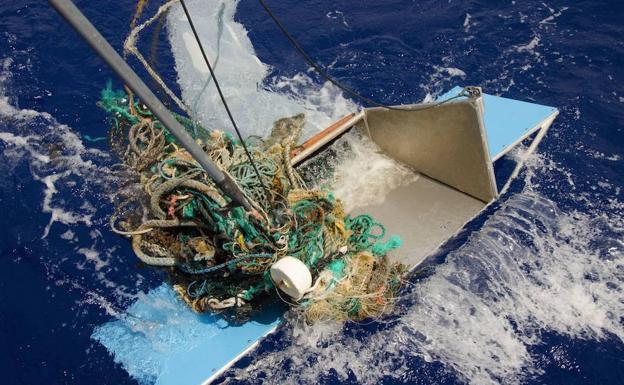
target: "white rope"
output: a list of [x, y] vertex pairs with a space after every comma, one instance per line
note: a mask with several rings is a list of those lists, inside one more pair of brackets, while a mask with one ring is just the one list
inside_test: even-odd
[[154, 69], [152, 68], [140, 52], [136, 46], [136, 44], [139, 38], [139, 33], [145, 28], [150, 25], [166, 12], [174, 5], [180, 1], [178, 0], [170, 0], [159, 8], [155, 15], [143, 23], [131, 30], [124, 43], [124, 53], [128, 53], [134, 55], [144, 67], [149, 74], [163, 89], [168, 96], [176, 103], [178, 107], [184, 111], [190, 116], [192, 116], [190, 109], [186, 106], [164, 82]]

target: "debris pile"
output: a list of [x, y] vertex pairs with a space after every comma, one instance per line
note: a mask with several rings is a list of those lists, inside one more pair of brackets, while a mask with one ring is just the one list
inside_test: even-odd
[[[102, 91], [100, 106], [111, 115], [111, 143], [117, 143], [125, 167], [136, 175], [142, 187], [142, 196], [135, 197], [134, 202], [121, 204], [111, 220], [113, 231], [132, 238], [132, 248], [142, 263], [166, 268], [176, 291], [197, 312], [225, 312], [241, 319], [249, 315], [262, 298], [277, 296], [304, 312], [310, 322], [327, 319], [356, 321], [380, 315], [389, 310], [400, 287], [404, 265], [388, 262], [387, 252], [401, 245], [400, 239], [393, 236], [384, 242], [385, 228], [367, 215], [351, 217], [344, 212], [342, 204], [331, 192], [307, 187], [290, 162], [291, 149], [296, 146], [304, 121], [303, 115], [278, 120], [268, 139], [250, 138], [245, 141], [258, 172], [250, 162], [241, 143], [226, 132], [206, 130], [190, 120], [178, 115], [179, 120], [215, 163], [235, 180], [255, 209], [249, 210], [233, 205], [185, 150], [177, 145], [175, 140], [150, 112], [130, 94], [114, 90], [109, 86]], [[294, 266], [297, 273], [288, 280], [277, 282], [271, 268], [279, 261], [289, 256], [306, 268]], [[312, 278], [296, 295], [292, 294], [301, 273]]]

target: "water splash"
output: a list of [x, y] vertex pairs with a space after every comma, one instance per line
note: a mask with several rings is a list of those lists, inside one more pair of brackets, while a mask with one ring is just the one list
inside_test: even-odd
[[[378, 323], [378, 331], [357, 333], [348, 330], [363, 330], [356, 326], [343, 327], [332, 323], [305, 327], [292, 318], [280, 336], [282, 342], [269, 352], [256, 353], [249, 364], [228, 373], [225, 383], [246, 382], [315, 384], [325, 376], [343, 381], [352, 380], [365, 384], [375, 384], [385, 379], [428, 383], [443, 382], [447, 372], [473, 384], [514, 384], [541, 373], [531, 349], [543, 342], [543, 332], [553, 332], [579, 339], [600, 339], [612, 336], [624, 341], [622, 289], [624, 283], [623, 204], [616, 196], [598, 209], [587, 196], [570, 197], [583, 209], [570, 209], [555, 203], [541, 187], [549, 182], [545, 174], [553, 173], [575, 187], [571, 171], [548, 159], [535, 155], [527, 159], [530, 168], [523, 174], [525, 187], [515, 195], [506, 198], [484, 223], [479, 231], [472, 234], [461, 247], [447, 253], [444, 264], [435, 267], [435, 273], [406, 290], [403, 304], [396, 317]], [[299, 112], [311, 103], [313, 112], [322, 111], [323, 115], [310, 119], [320, 127], [340, 115], [334, 110], [321, 111], [318, 106], [329, 100], [343, 103], [338, 110], [350, 105], [330, 88], [316, 86], [304, 73], [291, 78], [270, 78], [270, 68], [257, 60], [244, 28], [232, 20], [237, 3], [228, 3], [225, 14], [226, 26], [222, 56], [220, 78], [230, 86], [229, 97], [238, 101], [237, 115], [247, 120], [242, 125], [253, 128], [249, 133], [264, 134], [275, 118]], [[523, 90], [527, 84], [516, 85], [515, 75], [531, 71], [532, 86], [543, 83], [538, 68], [561, 56], [554, 53], [545, 35], [552, 19], [535, 27], [527, 15], [511, 13], [504, 19], [528, 25], [525, 34], [509, 38], [492, 61], [482, 70], [493, 74], [485, 76], [484, 86], [496, 91], [508, 91], [512, 86]], [[189, 60], [189, 53], [195, 50], [184, 36], [188, 29], [178, 10], [169, 16], [170, 35], [184, 97], [188, 101], [195, 95], [202, 75], [201, 62]], [[433, 95], [453, 80], [470, 79], [475, 75], [457, 69], [463, 56], [453, 53], [432, 64], [428, 82], [421, 87]], [[204, 105], [200, 116], [209, 127], [228, 127], [213, 91], [211, 98], [202, 98]], [[465, 33], [475, 34], [492, 24], [475, 13], [464, 20]], [[434, 376], [421, 378], [416, 374], [422, 361], [441, 366]], [[216, 23], [203, 22], [200, 34], [209, 41], [217, 35]], [[355, 175], [362, 162], [340, 163], [344, 176]], [[378, 197], [375, 192], [366, 192], [353, 201]], [[222, 2], [212, 1], [207, 8], [217, 10]], [[205, 44], [210, 56], [214, 56], [209, 44]]]
[[[215, 72], [237, 122], [246, 135], [265, 135], [270, 129], [274, 121], [285, 116], [291, 116], [302, 112], [306, 113], [307, 121], [303, 136], [308, 136], [326, 127], [339, 118], [357, 109], [356, 105], [349, 101], [330, 83], [317, 85], [303, 72], [290, 77], [272, 75], [272, 68], [259, 60], [249, 39], [245, 27], [233, 19], [239, 1], [210, 0], [201, 2], [195, 1], [188, 2], [202, 44], [209, 58], [219, 57], [219, 65]], [[209, 74], [181, 7], [175, 6], [168, 17], [169, 36], [175, 60], [178, 78], [184, 100], [189, 104], [196, 103], [197, 117], [202, 124], [209, 128], [231, 130], [231, 126], [215, 88], [211, 84], [205, 91], [201, 90]], [[224, 23], [222, 36], [218, 27]]]

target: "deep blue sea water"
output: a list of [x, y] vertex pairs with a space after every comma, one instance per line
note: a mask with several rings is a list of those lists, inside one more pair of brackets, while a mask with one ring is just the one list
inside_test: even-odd
[[[480, 85], [488, 93], [559, 107], [561, 114], [513, 189], [469, 226], [468, 230], [444, 247], [431, 263], [434, 271], [426, 278], [415, 278], [394, 318], [367, 326], [351, 325], [342, 330], [284, 328], [219, 380], [228, 383], [301, 383], [511, 384], [624, 384], [624, 104], [624, 4], [620, 1], [320, 1], [277, 0], [269, 2], [312, 57], [329, 67], [334, 76], [367, 96], [392, 104], [416, 102], [458, 85]], [[0, 173], [0, 251], [0, 364], [3, 384], [136, 384], [100, 344], [91, 339], [94, 328], [116, 317], [142, 293], [163, 283], [163, 275], [136, 263], [128, 241], [109, 232], [108, 217], [123, 180], [115, 171], [107, 141], [89, 141], [84, 138], [105, 136], [108, 128], [104, 113], [95, 106], [106, 80], [119, 81], [44, 1], [13, 1], [0, 4]], [[258, 59], [273, 69], [264, 87], [277, 93], [274, 80], [294, 77], [308, 69], [253, 0], [240, 1], [234, 19], [245, 27]], [[76, 3], [117, 49], [121, 50], [137, 2], [128, 0]], [[180, 91], [166, 24], [157, 45], [144, 47], [169, 85]], [[161, 2], [149, 1], [144, 14], [152, 14]], [[311, 88], [323, 84], [310, 72]], [[306, 94], [300, 83], [294, 93]]]

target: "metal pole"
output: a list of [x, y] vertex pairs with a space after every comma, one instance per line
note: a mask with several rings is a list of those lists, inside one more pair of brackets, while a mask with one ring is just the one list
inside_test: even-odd
[[231, 178], [220, 170], [186, 131], [183, 127], [114, 49], [74, 4], [71, 0], [47, 0], [56, 10], [80, 35], [128, 86], [171, 133], [201, 166], [214, 181], [220, 189], [236, 203], [250, 210], [253, 209], [241, 190]]

